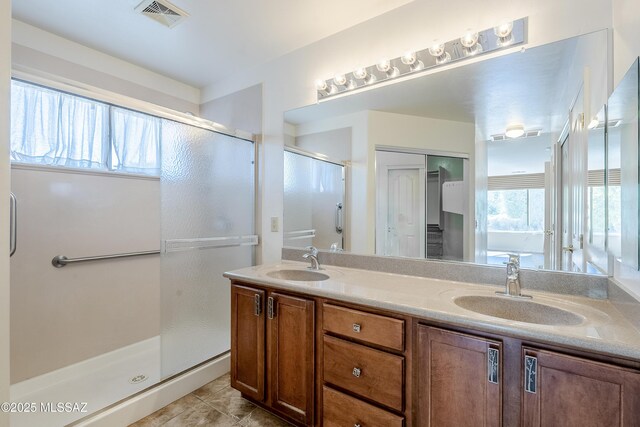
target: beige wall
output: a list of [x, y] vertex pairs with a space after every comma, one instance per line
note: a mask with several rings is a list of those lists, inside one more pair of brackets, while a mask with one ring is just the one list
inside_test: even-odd
[[[9, 144], [9, 105], [11, 37], [11, 0], [0, 0], [0, 200], [8, 200], [10, 189]], [[10, 336], [9, 303], [10, 299], [9, 260], [8, 229], [9, 218], [7, 204], [2, 203], [3, 208], [0, 212], [0, 242], [4, 242], [0, 247], [0, 403], [9, 401], [10, 369]], [[9, 414], [0, 411], [0, 427], [9, 427]]]

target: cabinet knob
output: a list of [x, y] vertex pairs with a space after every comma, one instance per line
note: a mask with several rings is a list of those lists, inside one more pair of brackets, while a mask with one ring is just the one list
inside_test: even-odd
[[362, 426], [358, 423], [354, 424], [354, 427], [360, 427]]
[[353, 331], [356, 333], [360, 333], [361, 329], [361, 325], [357, 323], [354, 323], [353, 326]]
[[361, 375], [361, 370], [360, 368], [354, 367], [352, 372], [353, 376], [359, 378]]

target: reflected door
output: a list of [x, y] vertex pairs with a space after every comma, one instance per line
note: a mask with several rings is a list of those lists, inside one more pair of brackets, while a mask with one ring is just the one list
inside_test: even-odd
[[387, 169], [388, 179], [387, 232], [387, 255], [409, 257], [425, 257], [424, 232], [424, 169], [413, 168], [409, 169], [399, 168], [397, 169]]
[[568, 135], [563, 142], [561, 148], [561, 216], [562, 220], [561, 229], [562, 236], [561, 263], [561, 269], [565, 271], [572, 271], [572, 255], [573, 251], [571, 230], [572, 232], [571, 218], [572, 220], [571, 209], [572, 204], [571, 201], [570, 164]]
[[376, 153], [377, 187], [376, 253], [391, 256], [422, 258], [426, 257], [426, 156], [417, 154], [397, 153], [380, 151]]

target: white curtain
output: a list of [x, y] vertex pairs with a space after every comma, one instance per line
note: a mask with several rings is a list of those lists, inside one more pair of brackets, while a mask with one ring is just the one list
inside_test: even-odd
[[112, 148], [111, 169], [135, 173], [152, 174], [159, 174], [160, 168], [160, 157], [161, 119], [145, 114], [112, 106], [111, 111], [111, 127], [112, 131], [111, 138]]
[[98, 102], [14, 80], [12, 84], [11, 103], [11, 161], [81, 168], [107, 169], [107, 162], [109, 146], [109, 106]]

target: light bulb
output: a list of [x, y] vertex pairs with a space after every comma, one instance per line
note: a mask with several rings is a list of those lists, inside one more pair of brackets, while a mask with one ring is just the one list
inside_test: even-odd
[[506, 22], [494, 27], [494, 33], [497, 37], [502, 38], [507, 38], [511, 35], [513, 28], [513, 22]]
[[391, 68], [391, 64], [390, 60], [380, 60], [376, 65], [376, 67], [379, 71], [387, 73]]
[[463, 50], [465, 56], [470, 57], [468, 56], [473, 56], [479, 53], [483, 52], [483, 48], [481, 44], [477, 42], [474, 46], [470, 47], [465, 47]]
[[505, 135], [509, 138], [518, 138], [524, 135], [525, 131], [524, 129], [524, 125], [520, 124], [515, 124], [507, 127], [506, 130]]
[[335, 75], [333, 80], [337, 86], [343, 86], [346, 84], [347, 80], [345, 75], [343, 74], [337, 74], [338, 75]]
[[451, 55], [445, 51], [445, 44], [435, 44], [429, 48], [429, 52], [432, 56], [436, 58], [436, 64], [440, 65], [450, 61], [451, 59]]
[[367, 77], [368, 73], [366, 69], [367, 68], [359, 68], [353, 72], [354, 77], [358, 79], [364, 79]]
[[410, 67], [409, 67], [411, 72], [419, 71], [423, 69], [424, 69], [424, 64], [421, 60], [417, 60], [417, 61], [410, 65]]
[[468, 31], [464, 36], [460, 38], [460, 43], [466, 48], [470, 48], [474, 46], [478, 42], [479, 34], [475, 32]]
[[317, 90], [318, 91], [326, 91], [328, 86], [325, 80], [321, 80], [319, 79], [315, 81], [315, 86]]
[[401, 60], [403, 64], [407, 65], [411, 65], [415, 63], [417, 58], [416, 53], [412, 51], [409, 51], [402, 55]]
[[443, 44], [434, 44], [428, 49], [430, 54], [435, 57], [439, 57], [443, 55], [445, 51], [445, 45]]

